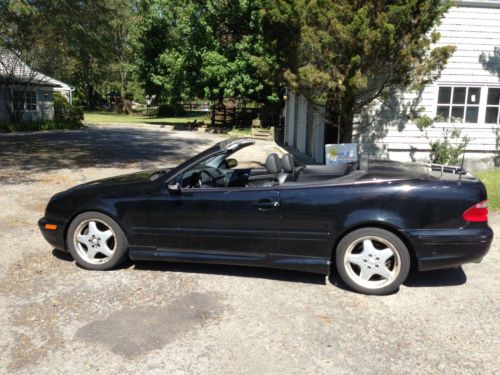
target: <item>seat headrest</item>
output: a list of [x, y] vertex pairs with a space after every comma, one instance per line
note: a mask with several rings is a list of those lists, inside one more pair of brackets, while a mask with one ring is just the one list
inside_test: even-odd
[[265, 166], [268, 172], [272, 174], [276, 174], [280, 172], [281, 170], [281, 163], [279, 157], [276, 153], [272, 153], [267, 156], [266, 162]]
[[281, 158], [281, 164], [284, 171], [290, 173], [294, 171], [294, 166], [295, 168], [294, 162], [294, 158], [292, 154], [288, 153], [286, 154], [284, 154]]

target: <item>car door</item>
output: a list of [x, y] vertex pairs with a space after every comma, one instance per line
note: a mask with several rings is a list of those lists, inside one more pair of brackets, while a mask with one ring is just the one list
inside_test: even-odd
[[303, 257], [324, 258], [329, 260], [333, 244], [332, 240], [338, 232], [337, 223], [337, 217], [339, 208], [344, 199], [344, 195], [347, 188], [318, 187], [310, 186], [288, 186], [284, 185], [279, 187], [281, 209], [280, 236], [280, 253]]
[[[151, 197], [150, 224], [157, 234], [158, 248], [202, 252], [226, 252], [247, 256], [254, 256], [264, 255], [278, 250], [280, 211], [279, 193], [275, 187], [249, 188], [183, 188], [178, 192], [172, 192], [167, 189]], [[174, 217], [180, 217], [180, 223], [173, 222], [171, 209], [175, 211]]]

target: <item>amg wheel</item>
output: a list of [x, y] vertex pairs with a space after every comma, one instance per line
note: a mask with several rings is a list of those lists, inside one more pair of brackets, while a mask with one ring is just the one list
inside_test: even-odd
[[118, 265], [124, 261], [127, 255], [128, 244], [125, 235], [117, 223], [108, 216], [97, 212], [86, 212], [77, 216], [70, 224], [67, 235], [67, 239], [68, 249], [77, 263], [84, 268], [92, 270], [105, 270], [110, 269]]
[[352, 289], [361, 293], [375, 295], [384, 295], [397, 290], [407, 277], [410, 269], [410, 256], [407, 248], [400, 238], [388, 231], [377, 228], [362, 228], [349, 233], [339, 242], [336, 253], [336, 266], [341, 279]]

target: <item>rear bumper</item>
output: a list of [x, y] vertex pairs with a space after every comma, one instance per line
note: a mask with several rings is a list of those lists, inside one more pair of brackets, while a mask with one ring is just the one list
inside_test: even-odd
[[416, 254], [419, 270], [424, 271], [458, 266], [467, 263], [475, 262], [479, 263], [489, 250], [493, 237], [493, 232], [491, 228], [487, 226], [484, 228], [470, 228], [447, 230], [412, 230], [407, 232]]
[[[39, 228], [43, 236], [48, 243], [56, 249], [66, 251], [66, 248], [64, 238], [64, 231], [65, 223], [59, 220], [47, 219], [43, 216], [38, 222]], [[57, 230], [49, 230], [45, 229], [45, 224], [57, 224]]]

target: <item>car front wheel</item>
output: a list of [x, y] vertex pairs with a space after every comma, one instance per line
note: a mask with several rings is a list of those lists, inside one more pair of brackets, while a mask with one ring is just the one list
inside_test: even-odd
[[377, 228], [362, 228], [349, 233], [339, 242], [336, 252], [336, 265], [340, 277], [350, 288], [361, 293], [375, 295], [384, 295], [397, 290], [407, 277], [410, 269], [410, 256], [407, 247], [399, 237], [388, 231]]
[[86, 212], [77, 216], [71, 223], [68, 229], [67, 236], [68, 249], [77, 263], [84, 268], [92, 270], [107, 270], [117, 266], [124, 261], [127, 255], [128, 244], [125, 235], [119, 225], [112, 219], [108, 216], [98, 212]]

